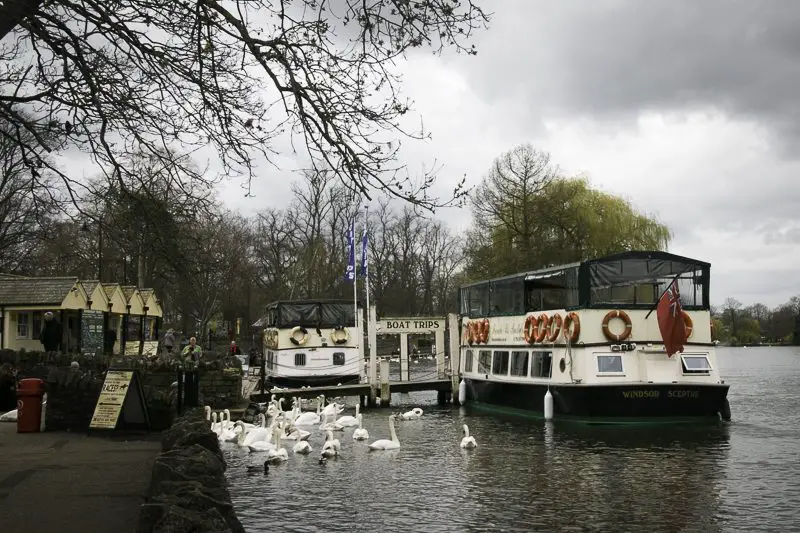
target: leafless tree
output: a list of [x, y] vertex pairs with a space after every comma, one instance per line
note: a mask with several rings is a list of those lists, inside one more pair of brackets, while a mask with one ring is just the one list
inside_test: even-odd
[[[398, 157], [399, 138], [425, 136], [424, 132], [405, 129], [409, 105], [398, 93], [399, 77], [388, 67], [414, 48], [430, 47], [437, 53], [447, 46], [469, 54], [477, 53], [468, 41], [490, 18], [471, 0], [242, 0], [220, 1], [88, 0], [6, 0], [0, 4], [0, 56], [5, 60], [0, 79], [0, 118], [14, 127], [1, 135], [18, 146], [31, 168], [45, 167], [58, 174], [71, 192], [84, 186], [42, 155], [71, 147], [87, 152], [112, 183], [132, 174], [123, 161], [131, 153], [145, 153], [167, 168], [181, 168], [180, 176], [211, 182], [222, 176], [245, 175], [249, 186], [257, 158], [272, 159], [278, 137], [300, 142], [315, 164], [320, 163], [350, 187], [368, 196], [373, 188], [430, 208], [461, 197], [464, 183], [457, 184], [452, 197], [441, 200], [430, 195], [431, 175], [413, 180]], [[219, 177], [188, 172], [183, 156], [210, 145], [222, 167]]]

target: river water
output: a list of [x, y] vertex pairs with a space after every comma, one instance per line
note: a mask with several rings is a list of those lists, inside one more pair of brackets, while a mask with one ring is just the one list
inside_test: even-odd
[[[368, 442], [389, 436], [387, 415], [420, 405], [426, 412], [421, 420], [396, 423], [400, 450], [370, 453], [365, 443], [351, 440], [352, 428], [336, 434], [343, 444], [341, 456], [320, 466], [317, 453], [302, 457], [291, 453], [292, 441], [285, 441], [290, 461], [272, 467], [268, 475], [246, 473], [246, 465], [263, 463], [263, 457], [225, 444], [230, 491], [239, 518], [248, 532], [355, 532], [560, 531], [713, 532], [800, 531], [800, 348], [719, 348], [718, 360], [723, 378], [732, 385], [729, 395], [733, 419], [730, 424], [657, 427], [597, 426], [487, 414], [464, 407], [437, 407], [435, 393], [394, 394], [391, 408], [364, 411], [364, 426], [371, 432]], [[470, 452], [459, 448], [461, 426], [466, 422], [479, 445]], [[315, 427], [309, 442], [318, 452], [325, 435]], [[412, 366], [417, 374], [430, 373], [432, 362]]]

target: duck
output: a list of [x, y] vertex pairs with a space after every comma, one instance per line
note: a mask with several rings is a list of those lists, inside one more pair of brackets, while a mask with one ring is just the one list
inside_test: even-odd
[[369, 434], [367, 430], [363, 427], [362, 420], [362, 416], [359, 412], [357, 415], [358, 424], [358, 428], [354, 430], [352, 437], [355, 440], [365, 440], [369, 438]]
[[254, 473], [263, 471], [264, 475], [267, 475], [269, 472], [269, 462], [265, 461], [262, 466], [251, 465], [247, 466], [247, 472], [249, 472]]
[[468, 426], [464, 423], [463, 428], [464, 436], [459, 444], [461, 448], [469, 449], [473, 449], [477, 447], [477, 443], [474, 437], [470, 436]]
[[391, 440], [387, 439], [380, 439], [370, 444], [369, 445], [370, 450], [391, 450], [400, 448], [400, 443], [396, 434], [394, 422], [396, 415], [389, 415], [389, 423]]

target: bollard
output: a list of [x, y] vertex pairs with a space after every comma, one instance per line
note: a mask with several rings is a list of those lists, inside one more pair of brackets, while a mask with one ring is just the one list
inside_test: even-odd
[[17, 417], [17, 433], [23, 433], [38, 432], [41, 430], [42, 414], [42, 402], [44, 394], [44, 384], [43, 380], [35, 378], [21, 379], [17, 391], [17, 406], [18, 410]]
[[381, 393], [381, 407], [385, 407], [390, 405], [390, 399], [391, 397], [389, 381], [389, 359], [382, 359], [380, 362], [380, 371]]

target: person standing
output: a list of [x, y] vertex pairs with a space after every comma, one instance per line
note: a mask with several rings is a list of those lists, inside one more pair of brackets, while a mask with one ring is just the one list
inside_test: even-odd
[[62, 341], [62, 329], [61, 325], [54, 317], [53, 313], [49, 311], [44, 314], [44, 322], [39, 339], [42, 344], [45, 351], [48, 352], [52, 352], [59, 351]]
[[[202, 357], [202, 351], [201, 347], [197, 345], [197, 339], [193, 335], [189, 340], [189, 342], [183, 350], [182, 355], [186, 369], [185, 374], [185, 405], [188, 407], [199, 407], [199, 378], [197, 369], [199, 361]], [[190, 360], [192, 364], [185, 364], [189, 362]]]
[[198, 363], [202, 357], [202, 348], [197, 344], [197, 340], [194, 336], [189, 339], [189, 342], [182, 352], [182, 356], [195, 363]]
[[164, 336], [163, 344], [165, 349], [167, 353], [171, 355], [175, 345], [175, 340], [174, 331], [171, 327]]

